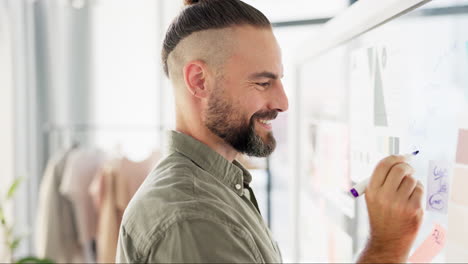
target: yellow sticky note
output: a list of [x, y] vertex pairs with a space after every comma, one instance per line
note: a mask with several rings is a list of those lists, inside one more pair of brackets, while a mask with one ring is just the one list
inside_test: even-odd
[[443, 227], [436, 223], [430, 234], [424, 241], [415, 251], [413, 254], [408, 260], [411, 263], [429, 263], [440, 253], [443, 248], [445, 244], [446, 238], [446, 231]]

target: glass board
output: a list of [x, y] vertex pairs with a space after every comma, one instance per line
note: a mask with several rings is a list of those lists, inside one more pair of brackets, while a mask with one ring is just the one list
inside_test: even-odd
[[416, 170], [415, 177], [425, 185], [424, 205], [425, 213], [423, 224], [412, 250], [410, 261], [416, 262], [422, 258], [435, 262], [468, 262], [468, 231], [463, 224], [468, 218], [468, 194], [464, 190], [468, 184], [468, 12], [459, 12], [467, 7], [440, 6], [440, 0], [437, 7], [426, 6], [412, 11], [343, 44], [311, 60], [299, 68], [300, 126], [301, 180], [300, 217], [300, 261], [339, 262], [353, 262], [366, 243], [369, 231], [364, 198], [353, 199], [346, 193], [354, 183], [369, 176], [380, 159], [391, 154], [403, 154], [420, 149], [420, 154], [410, 162]]

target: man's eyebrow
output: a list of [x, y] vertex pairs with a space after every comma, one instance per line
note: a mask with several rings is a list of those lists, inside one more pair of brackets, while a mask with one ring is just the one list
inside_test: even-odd
[[271, 72], [265, 71], [262, 72], [254, 73], [250, 75], [249, 74], [249, 79], [253, 79], [266, 78], [274, 79], [275, 80], [279, 78], [277, 74]]

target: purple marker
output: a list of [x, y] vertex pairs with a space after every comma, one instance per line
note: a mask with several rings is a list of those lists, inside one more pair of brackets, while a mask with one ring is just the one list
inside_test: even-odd
[[[363, 195], [364, 194], [368, 184], [370, 180], [370, 177], [369, 177], [356, 184], [350, 191], [351, 195], [356, 198]], [[408, 154], [404, 155], [407, 160], [416, 155], [419, 153], [419, 150], [418, 150]]]

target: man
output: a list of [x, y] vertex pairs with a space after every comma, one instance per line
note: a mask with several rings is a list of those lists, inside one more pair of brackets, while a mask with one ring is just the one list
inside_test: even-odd
[[[283, 71], [280, 51], [269, 21], [260, 11], [238, 0], [213, 0], [195, 1], [186, 1], [186, 6], [167, 31], [162, 54], [164, 68], [173, 85], [176, 105], [176, 131], [171, 131], [168, 154], [147, 178], [127, 208], [121, 226], [117, 256], [117, 262], [282, 262], [280, 252], [261, 216], [253, 193], [249, 186], [251, 176], [235, 159], [239, 153], [261, 157], [271, 155], [276, 143], [271, 131], [271, 122], [278, 114], [288, 109], [288, 101], [281, 82]], [[366, 193], [371, 232], [367, 246], [359, 258], [359, 262], [405, 262], [422, 220], [422, 186], [411, 177], [413, 170], [401, 156], [391, 156], [381, 161], [375, 169]]]

